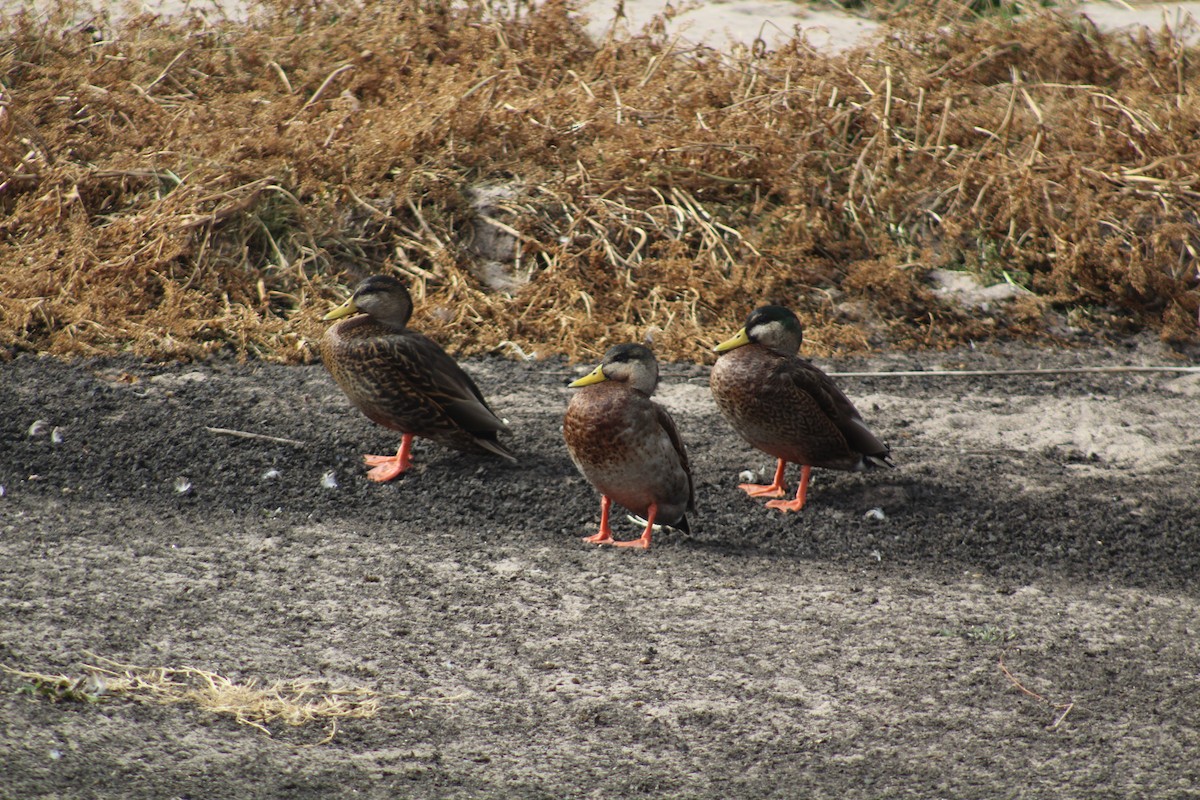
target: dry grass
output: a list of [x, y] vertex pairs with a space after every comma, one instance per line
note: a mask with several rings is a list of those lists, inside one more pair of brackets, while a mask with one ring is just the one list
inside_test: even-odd
[[132, 666], [99, 659], [104, 665], [83, 664], [83, 674], [77, 677], [20, 670], [0, 665], [0, 670], [25, 684], [29, 692], [43, 695], [57, 701], [100, 702], [108, 698], [123, 698], [145, 703], [163, 705], [185, 704], [216, 714], [234, 718], [238, 723], [251, 726], [270, 734], [269, 725], [279, 723], [297, 728], [318, 721], [327, 726], [326, 741], [335, 736], [338, 720], [373, 718], [379, 713], [383, 699], [374, 691], [363, 688], [334, 688], [321, 681], [301, 679], [258, 684], [254, 679], [240, 684], [216, 673], [191, 667], [172, 668]]
[[[1195, 52], [1173, 36], [1110, 36], [1059, 15], [980, 19], [957, 4], [910, 4], [876, 43], [835, 57], [818, 53], [801, 40], [770, 54], [689, 49], [652, 31], [628, 41], [590, 42], [560, 2], [500, 15], [480, 3], [363, 0], [331, 7], [301, 0], [260, 0], [249, 24], [205, 17], [78, 21], [78, 11], [62, 6], [47, 19], [16, 15], [4, 19], [0, 58], [0, 350], [75, 354], [129, 352], [148, 358], [189, 358], [222, 350], [286, 361], [309, 360], [320, 313], [358, 276], [384, 270], [407, 276], [420, 299], [416, 325], [460, 352], [482, 352], [502, 347], [589, 358], [613, 341], [639, 339], [654, 326], [656, 349], [667, 358], [696, 359], [764, 300], [789, 304], [805, 319], [817, 352], [884, 346], [942, 346], [970, 338], [1042, 334], [1046, 309], [1057, 309], [1078, 324], [1124, 329], [1150, 326], [1168, 340], [1196, 341], [1200, 298], [1200, 113]], [[529, 284], [511, 292], [489, 292], [477, 276], [471, 192], [486, 185], [510, 186], [495, 225], [515, 237]], [[1034, 296], [990, 314], [943, 305], [923, 281], [930, 268], [947, 266], [1024, 284]]]

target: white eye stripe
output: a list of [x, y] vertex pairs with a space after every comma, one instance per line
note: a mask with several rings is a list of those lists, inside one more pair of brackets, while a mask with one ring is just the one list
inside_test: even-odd
[[768, 322], [755, 325], [752, 332], [755, 338], [774, 338], [784, 333], [784, 327], [781, 322], [775, 320]]

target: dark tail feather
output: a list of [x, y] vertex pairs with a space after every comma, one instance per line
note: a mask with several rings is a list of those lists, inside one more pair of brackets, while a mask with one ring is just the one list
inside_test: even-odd
[[490, 437], [476, 436], [475, 441], [480, 447], [505, 459], [512, 463], [518, 463], [517, 457], [509, 450], [497, 440], [494, 438], [495, 434]]
[[675, 523], [674, 523], [669, 526], [686, 534], [691, 534], [690, 525], [685, 514]]

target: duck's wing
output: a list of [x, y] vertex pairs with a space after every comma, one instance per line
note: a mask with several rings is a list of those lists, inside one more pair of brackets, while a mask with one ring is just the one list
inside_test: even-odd
[[513, 458], [512, 454], [495, 442], [496, 433], [508, 431], [508, 426], [494, 414], [475, 383], [437, 343], [421, 334], [411, 331], [381, 333], [364, 326], [334, 340], [328, 348], [326, 363], [348, 396], [372, 419], [380, 424], [435, 439], [475, 443], [504, 457]]
[[796, 391], [805, 394], [813, 400], [823, 413], [841, 432], [850, 448], [877, 466], [893, 466], [889, 460], [890, 448], [871, 431], [854, 405], [830, 377], [806, 359], [796, 357], [784, 360], [778, 368], [780, 377]]
[[695, 513], [695, 498], [694, 481], [689, 461], [683, 441], [672, 418], [667, 410], [659, 404], [652, 402], [656, 415], [658, 424], [666, 433], [678, 457], [687, 478], [689, 495], [687, 506], [688, 511]]
[[387, 353], [397, 372], [403, 375], [408, 384], [431, 402], [445, 410], [446, 414], [462, 427], [468, 430], [508, 431], [507, 427], [492, 411], [482, 393], [471, 377], [437, 343], [420, 333], [409, 331], [405, 335], [389, 337]]

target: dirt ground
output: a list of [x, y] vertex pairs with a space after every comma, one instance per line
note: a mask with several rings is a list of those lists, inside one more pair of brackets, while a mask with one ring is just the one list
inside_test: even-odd
[[[100, 657], [138, 665], [206, 668], [238, 681], [308, 678], [373, 689], [387, 697], [375, 718], [342, 721], [327, 744], [328, 725], [269, 725], [271, 735], [192, 705], [157, 706], [120, 698], [62, 703], [21, 692], [22, 680], [0, 675], [0, 798], [667, 797], [1175, 798], [1200, 796], [1200, 428], [1200, 373], [1066, 373], [995, 377], [841, 377], [871, 425], [893, 445], [897, 471], [864, 475], [818, 472], [805, 511], [783, 517], [736, 491], [739, 471], [771, 467], [733, 435], [710, 401], [706, 366], [666, 365], [659, 398], [673, 410], [694, 461], [699, 499], [691, 536], [664, 531], [648, 553], [596, 548], [578, 541], [598, 524], [599, 500], [570, 465], [559, 431], [570, 379], [584, 370], [558, 361], [470, 360], [467, 365], [513, 430], [519, 465], [419, 446], [417, 469], [391, 486], [366, 482], [359, 455], [393, 449], [397, 438], [354, 413], [321, 368], [228, 363], [159, 366], [118, 360], [66, 364], [24, 355], [0, 367], [0, 665], [73, 675]], [[988, 345], [972, 350], [819, 362], [834, 371], [1192, 364], [1145, 340], [1067, 351]], [[294, 444], [208, 431], [209, 427], [287, 438]]]

